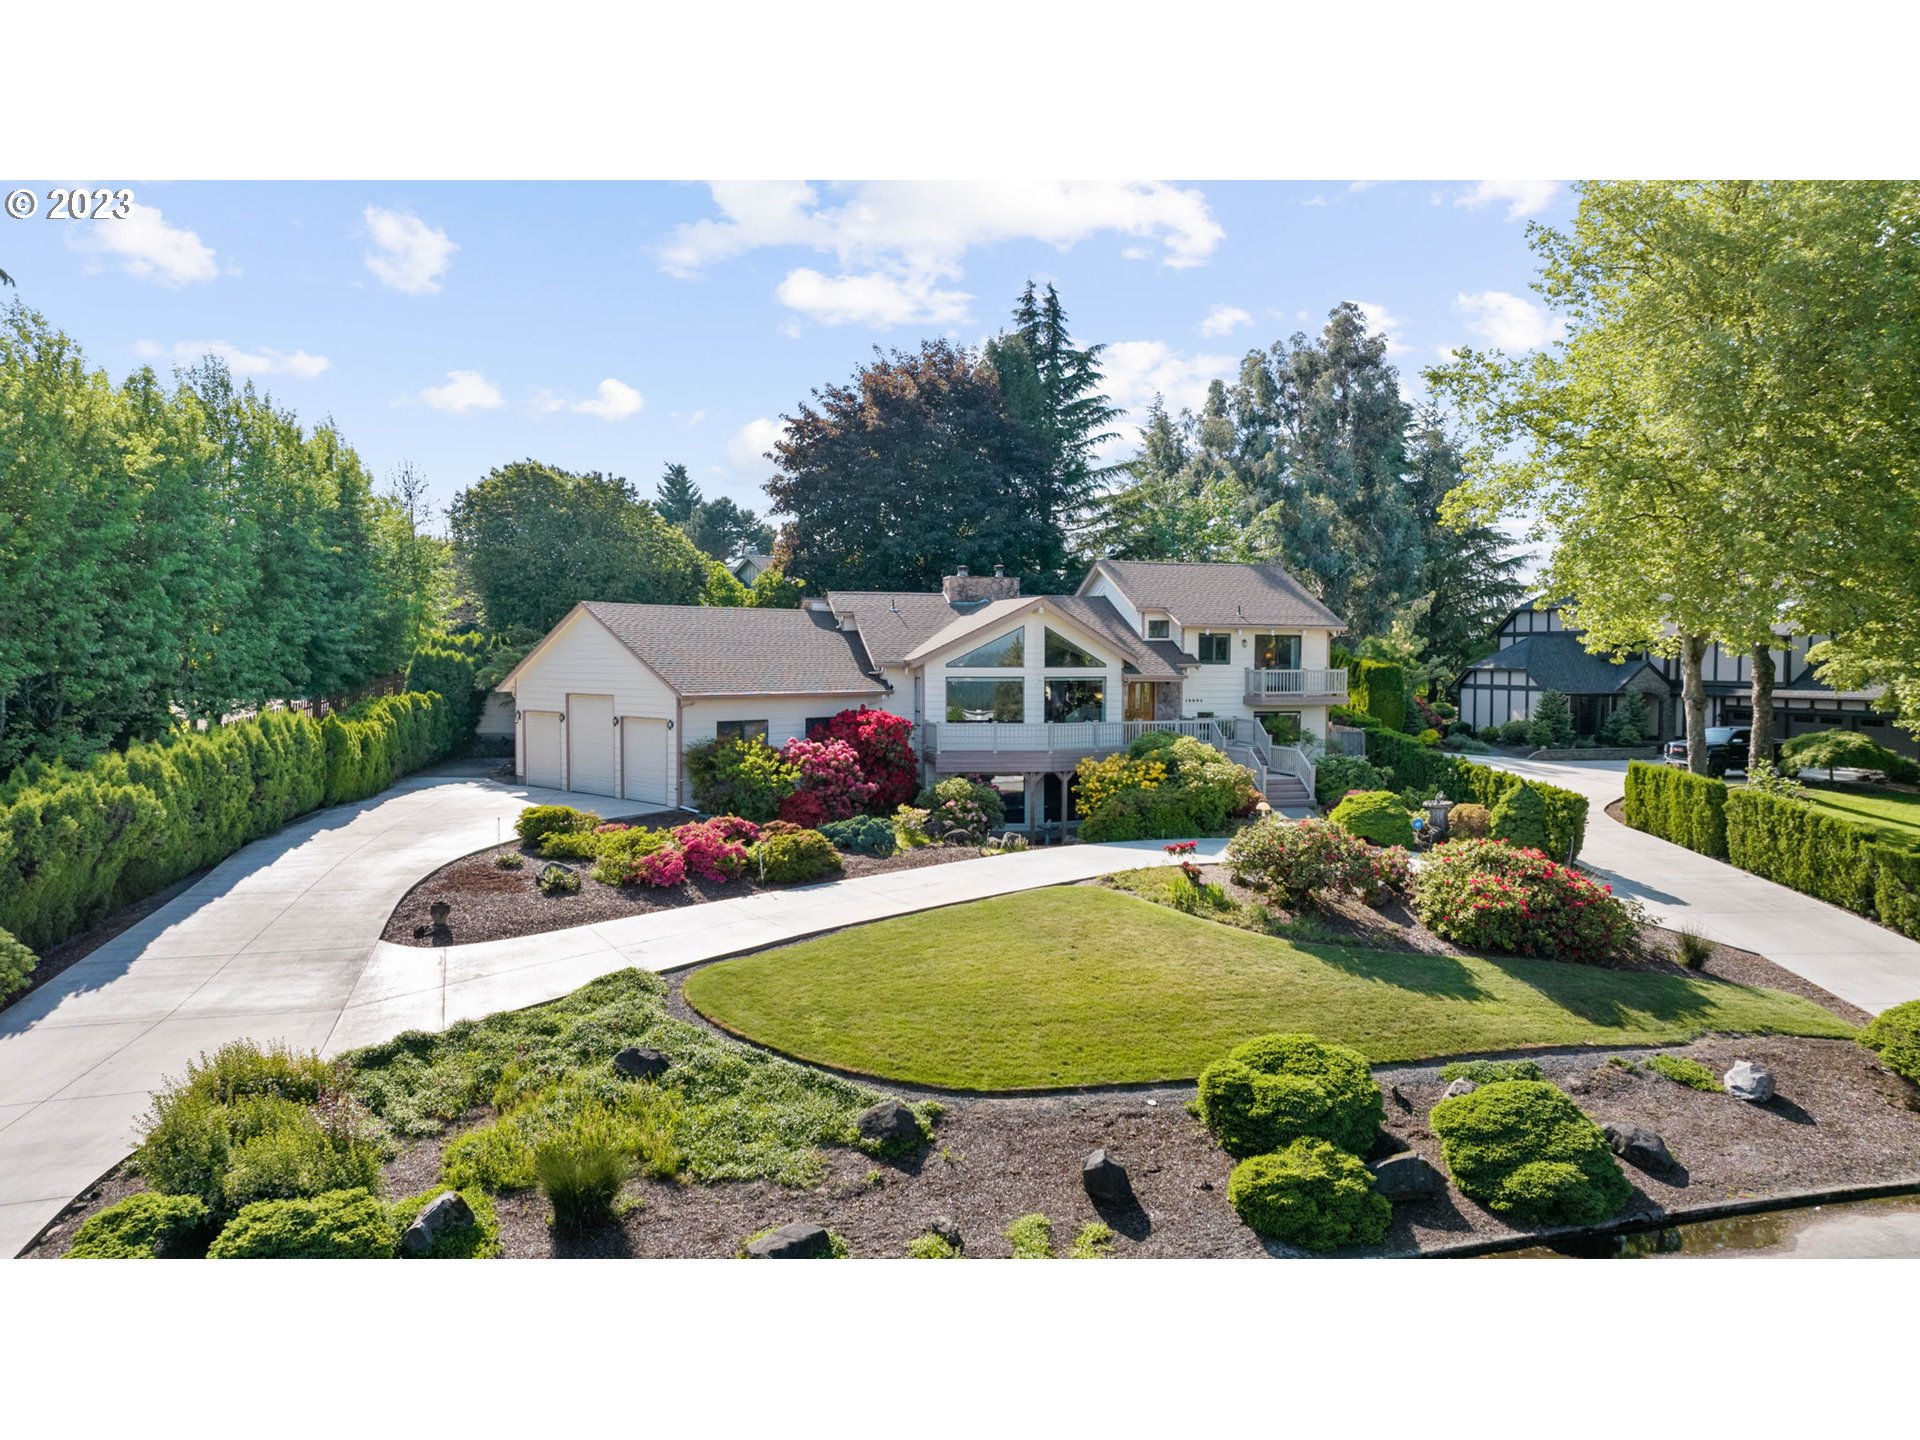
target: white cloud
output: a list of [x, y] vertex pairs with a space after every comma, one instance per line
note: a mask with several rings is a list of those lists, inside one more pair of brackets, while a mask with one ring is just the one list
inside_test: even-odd
[[763, 457], [786, 432], [783, 422], [761, 417], [741, 426], [729, 440], [727, 446], [728, 463], [736, 473], [763, 476], [771, 463]]
[[1361, 193], [1377, 186], [1382, 182], [1372, 179], [1362, 179], [1350, 182], [1347, 188], [1348, 193]]
[[1381, 334], [1386, 340], [1386, 353], [1390, 356], [1408, 353], [1414, 348], [1402, 340], [1399, 333], [1404, 321], [1384, 306], [1375, 302], [1355, 301], [1354, 303], [1362, 312], [1369, 332]]
[[1199, 327], [1201, 335], [1211, 338], [1225, 335], [1253, 321], [1252, 315], [1246, 310], [1223, 304], [1216, 304], [1211, 308]]
[[135, 203], [125, 218], [75, 222], [65, 227], [68, 246], [79, 252], [113, 256], [126, 272], [136, 277], [170, 287], [211, 281], [218, 273], [215, 251], [202, 242], [195, 231], [167, 224], [161, 209]]
[[1550, 180], [1480, 180], [1472, 189], [1456, 196], [1454, 204], [1477, 210], [1498, 201], [1508, 203], [1506, 219], [1517, 220], [1538, 213], [1550, 203], [1559, 191], [1559, 182]]
[[1324, 195], [1316, 194], [1300, 202], [1303, 206], [1314, 207], [1326, 207], [1329, 203]]
[[245, 351], [225, 340], [179, 341], [168, 347], [144, 339], [135, 345], [135, 351], [142, 359], [170, 361], [178, 365], [192, 365], [208, 355], [218, 356], [236, 376], [284, 375], [300, 378], [314, 378], [330, 367], [328, 358], [300, 350], [286, 352], [267, 347], [254, 351]]
[[1136, 340], [1110, 343], [1100, 357], [1105, 392], [1113, 404], [1124, 412], [1111, 427], [1119, 437], [1101, 447], [1096, 457], [1102, 463], [1117, 463], [1131, 457], [1137, 449], [1138, 435], [1154, 397], [1159, 395], [1168, 411], [1175, 414], [1186, 408], [1198, 412], [1204, 405], [1209, 384], [1216, 378], [1231, 381], [1238, 371], [1241, 357], [1215, 353], [1185, 353], [1160, 341]]
[[1522, 297], [1498, 290], [1457, 295], [1454, 307], [1467, 316], [1467, 330], [1499, 349], [1516, 352], [1538, 348], [1563, 338], [1566, 323], [1541, 306]]
[[440, 290], [439, 279], [450, 266], [453, 253], [460, 247], [442, 230], [434, 228], [413, 214], [367, 205], [362, 215], [375, 249], [364, 253], [366, 268], [388, 287], [407, 294], [434, 294]]
[[575, 413], [594, 416], [609, 421], [622, 420], [638, 412], [644, 405], [644, 398], [638, 390], [614, 378], [607, 378], [600, 381], [595, 398], [576, 402], [569, 407]]
[[448, 383], [442, 386], [428, 387], [419, 392], [418, 399], [429, 407], [457, 414], [465, 414], [475, 410], [494, 409], [504, 405], [504, 399], [499, 389], [476, 370], [455, 370], [448, 372]]
[[789, 273], [776, 290], [776, 298], [784, 305], [817, 322], [829, 325], [856, 323], [882, 328], [911, 323], [946, 325], [965, 321], [970, 294], [938, 287], [932, 275], [896, 276], [878, 272], [830, 277], [804, 266]]

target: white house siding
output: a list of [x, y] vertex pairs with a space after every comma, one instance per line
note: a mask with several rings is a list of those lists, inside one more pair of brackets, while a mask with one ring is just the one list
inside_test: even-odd
[[[1187, 672], [1182, 694], [1183, 718], [1195, 718], [1207, 712], [1220, 717], [1252, 717], [1256, 712], [1246, 702], [1246, 671], [1253, 666], [1254, 636], [1266, 634], [1299, 634], [1302, 669], [1326, 669], [1330, 659], [1330, 631], [1282, 626], [1249, 626], [1241, 627], [1197, 626], [1185, 628], [1173, 626], [1173, 640], [1189, 655], [1196, 653], [1200, 633], [1230, 633], [1233, 637], [1230, 665], [1203, 664]], [[1300, 709], [1303, 726], [1324, 737], [1326, 706], [1274, 706], [1269, 709]], [[1309, 721], [1309, 714], [1317, 714], [1317, 721]]]
[[493, 692], [487, 696], [476, 730], [477, 735], [488, 737], [511, 737], [515, 731], [515, 704], [513, 696], [499, 692]]
[[[539, 654], [523, 667], [514, 684], [521, 729], [525, 731], [529, 712], [566, 713], [569, 695], [611, 695], [613, 716], [677, 720], [677, 695], [592, 616], [581, 611], [572, 616]], [[539, 783], [529, 771], [524, 734], [519, 749], [519, 774], [530, 783]]]
[[[1108, 643], [1052, 611], [1027, 615], [1018, 622], [980, 628], [927, 657], [925, 664], [925, 719], [938, 724], [946, 721], [946, 686], [948, 679], [1022, 680], [1024, 719], [1028, 724], [1045, 721], [1045, 681], [1050, 678], [1085, 680], [1100, 679], [1104, 686], [1105, 719], [1121, 720], [1124, 706], [1124, 663]], [[1024, 662], [1021, 668], [949, 668], [948, 661], [1012, 632], [1016, 627], [1024, 627]], [[1107, 663], [1103, 666], [1050, 669], [1044, 666], [1045, 632], [1049, 628]]]
[[1096, 578], [1086, 593], [1090, 596], [1103, 597], [1110, 601], [1131, 629], [1142, 636], [1146, 633], [1142, 615], [1132, 602], [1112, 581], [1103, 571]]

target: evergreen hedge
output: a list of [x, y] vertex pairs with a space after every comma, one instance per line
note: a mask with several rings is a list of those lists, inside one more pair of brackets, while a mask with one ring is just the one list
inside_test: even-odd
[[1489, 767], [1421, 744], [1415, 738], [1382, 730], [1368, 730], [1366, 741], [1367, 760], [1390, 774], [1401, 790], [1443, 790], [1450, 799], [1481, 805], [1490, 811], [1508, 794], [1526, 784], [1536, 792], [1546, 807], [1547, 852], [1555, 861], [1577, 856], [1584, 839], [1588, 802], [1583, 795]]
[[1362, 658], [1354, 666], [1350, 676], [1349, 703], [1351, 709], [1370, 716], [1392, 731], [1402, 731], [1405, 720], [1405, 678], [1402, 666], [1389, 662]]
[[450, 710], [437, 694], [408, 694], [374, 699], [323, 721], [281, 711], [201, 731], [184, 730], [73, 766], [25, 761], [0, 786], [0, 927], [42, 952], [133, 901], [143, 898], [317, 807], [372, 796], [399, 776], [442, 757], [451, 745]]
[[1725, 782], [1663, 764], [1634, 761], [1629, 764], [1625, 786], [1624, 815], [1627, 825], [1716, 858], [1728, 857], [1726, 807], [1729, 789]]
[[437, 693], [443, 697], [449, 708], [448, 728], [452, 738], [452, 752], [462, 751], [475, 732], [485, 704], [486, 691], [475, 679], [488, 654], [477, 634], [455, 638], [443, 637], [427, 642], [413, 655], [406, 674], [406, 690], [417, 693]]

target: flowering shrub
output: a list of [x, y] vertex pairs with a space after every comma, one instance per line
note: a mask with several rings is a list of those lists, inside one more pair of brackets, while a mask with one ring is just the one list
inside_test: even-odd
[[841, 741], [853, 749], [865, 780], [875, 787], [867, 807], [882, 815], [913, 798], [918, 767], [910, 739], [913, 723], [899, 716], [864, 706], [839, 712], [807, 738]]
[[716, 814], [730, 814], [763, 823], [776, 817], [782, 800], [793, 792], [800, 780], [800, 769], [758, 738], [747, 740], [719, 739], [690, 748], [686, 753], [687, 770], [695, 801], [702, 810]]
[[627, 831], [633, 828], [630, 824], [623, 822], [608, 822], [594, 827], [592, 833], [598, 835], [616, 834]]
[[825, 822], [826, 806], [819, 794], [808, 791], [797, 791], [780, 801], [778, 823], [790, 824], [797, 830], [815, 829]]
[[1175, 857], [1194, 854], [1197, 849], [1197, 841], [1188, 840], [1167, 844], [1163, 848], [1168, 855]]
[[[747, 847], [731, 837], [719, 822], [695, 822], [675, 828], [672, 835], [683, 862], [683, 873], [689, 870], [702, 878], [723, 884], [738, 877], [746, 868], [748, 857]], [[757, 837], [758, 829], [749, 823], [748, 827]]]
[[918, 797], [917, 805], [927, 811], [926, 832], [937, 841], [978, 844], [1004, 821], [1004, 809], [1000, 794], [985, 782], [966, 777], [953, 777], [941, 781]]
[[929, 830], [930, 810], [902, 804], [894, 813], [892, 820], [896, 837], [901, 848], [915, 848], [937, 842]]
[[1420, 919], [1439, 936], [1471, 948], [1601, 964], [1625, 954], [1634, 946], [1641, 920], [1636, 907], [1615, 898], [1607, 886], [1537, 850], [1517, 848], [1493, 839], [1462, 839], [1434, 848], [1413, 883], [1413, 906]]
[[789, 803], [782, 802], [780, 817], [812, 827], [821, 821], [842, 819], [865, 812], [880, 788], [864, 775], [858, 754], [852, 745], [839, 739], [817, 740], [795, 739], [788, 742], [780, 752], [782, 759], [798, 771], [797, 791], [787, 799], [794, 802], [804, 795], [817, 803], [818, 818], [802, 818]]
[[1368, 904], [1376, 904], [1385, 899], [1389, 893], [1406, 893], [1410, 887], [1412, 877], [1409, 854], [1405, 848], [1393, 846], [1375, 849], [1370, 853], [1371, 873], [1366, 883], [1360, 890], [1361, 898]]
[[1287, 909], [1294, 909], [1313, 896], [1347, 892], [1371, 897], [1380, 886], [1374, 856], [1365, 842], [1328, 821], [1313, 819], [1290, 821], [1270, 815], [1238, 832], [1228, 843], [1227, 858], [1236, 882], [1271, 896]]
[[1154, 790], [1166, 783], [1168, 772], [1165, 762], [1155, 758], [1135, 758], [1127, 754], [1115, 753], [1104, 757], [1090, 757], [1080, 761], [1075, 772], [1082, 814], [1094, 812], [1127, 790]]
[[684, 883], [687, 871], [686, 857], [679, 849], [670, 847], [655, 851], [640, 858], [632, 868], [636, 881], [658, 888], [674, 888]]
[[1261, 800], [1248, 772], [1219, 751], [1192, 738], [1154, 731], [1137, 738], [1126, 754], [1082, 761], [1076, 771], [1083, 840], [1110, 841], [1216, 833], [1224, 829], [1229, 816], [1250, 814]]

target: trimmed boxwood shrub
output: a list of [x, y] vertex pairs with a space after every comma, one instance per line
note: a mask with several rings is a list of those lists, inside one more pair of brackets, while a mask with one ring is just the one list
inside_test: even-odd
[[66, 1253], [67, 1258], [124, 1259], [188, 1257], [200, 1251], [212, 1223], [206, 1205], [192, 1196], [139, 1192], [94, 1214], [80, 1228]]
[[817, 830], [803, 829], [789, 832], [769, 832], [750, 850], [750, 861], [754, 871], [762, 880], [778, 884], [794, 884], [821, 879], [840, 872], [843, 867], [839, 853], [828, 839]]
[[859, 816], [828, 823], [820, 827], [820, 832], [841, 852], [861, 854], [882, 858], [892, 855], [898, 847], [893, 822], [874, 816]]
[[1321, 1139], [1303, 1136], [1276, 1153], [1255, 1155], [1236, 1164], [1228, 1183], [1228, 1200], [1244, 1223], [1257, 1232], [1310, 1250], [1325, 1251], [1352, 1245], [1379, 1243], [1391, 1223], [1391, 1203], [1377, 1191], [1364, 1161]]
[[208, 1258], [313, 1259], [391, 1259], [399, 1236], [386, 1207], [366, 1189], [332, 1191], [313, 1198], [262, 1201], [246, 1206], [226, 1225], [208, 1250]]
[[1223, 832], [1231, 816], [1251, 813], [1260, 798], [1249, 772], [1217, 749], [1191, 737], [1151, 730], [1134, 741], [1126, 755], [1084, 759], [1076, 769], [1077, 796], [1082, 815], [1081, 838], [1090, 842], [1177, 838]]
[[1303, 1136], [1317, 1137], [1349, 1151], [1364, 1152], [1372, 1143], [1385, 1114], [1381, 1093], [1362, 1055], [1346, 1047], [1323, 1043], [1306, 1034], [1271, 1034], [1245, 1042], [1202, 1071], [1197, 1089], [1201, 1118], [1226, 1151], [1240, 1157], [1274, 1151]]
[[601, 817], [595, 813], [563, 805], [536, 805], [523, 810], [515, 820], [515, 833], [523, 843], [539, 848], [549, 836], [565, 834], [591, 834], [601, 823]]
[[1874, 1051], [1891, 1070], [1916, 1084], [1920, 1084], [1920, 999], [1891, 1007], [1875, 1018], [1860, 1034], [1861, 1043]]
[[1399, 796], [1389, 791], [1375, 790], [1346, 795], [1328, 816], [1332, 823], [1360, 838], [1377, 845], [1410, 847], [1414, 844], [1411, 816]]
[[1440, 936], [1468, 948], [1600, 964], [1625, 956], [1637, 942], [1640, 921], [1633, 909], [1611, 895], [1609, 887], [1536, 851], [1517, 849], [1497, 840], [1453, 840], [1433, 849], [1412, 882], [1412, 905], [1422, 922]]
[[0, 929], [0, 1004], [3, 1004], [15, 994], [27, 988], [37, 964], [37, 955], [4, 929]]
[[1459, 802], [1451, 808], [1446, 818], [1449, 838], [1484, 838], [1488, 836], [1491, 826], [1491, 812], [1484, 806], [1471, 802]]
[[1533, 849], [1547, 852], [1549, 845], [1545, 801], [1530, 783], [1523, 783], [1502, 797], [1491, 809], [1489, 817], [1489, 837], [1521, 849]]
[[1867, 913], [1872, 909], [1876, 876], [1873, 831], [1823, 813], [1807, 804], [1742, 787], [1726, 794], [1727, 858], [1739, 868], [1856, 912]]
[[1439, 789], [1455, 802], [1467, 801], [1491, 808], [1510, 792], [1525, 784], [1535, 790], [1546, 807], [1546, 850], [1558, 861], [1577, 855], [1584, 838], [1588, 802], [1585, 796], [1557, 787], [1526, 780], [1515, 774], [1478, 764], [1463, 757], [1423, 746], [1412, 737], [1375, 729], [1367, 733], [1367, 758], [1388, 773], [1397, 789], [1430, 794]]
[[1460, 1191], [1493, 1209], [1538, 1224], [1595, 1225], [1616, 1214], [1633, 1193], [1602, 1132], [1565, 1094], [1546, 1082], [1517, 1080], [1484, 1085], [1469, 1093], [1441, 1100], [1431, 1112], [1429, 1124], [1441, 1142], [1443, 1160]]
[[1725, 811], [1730, 788], [1723, 781], [1662, 764], [1634, 761], [1628, 765], [1623, 812], [1626, 825], [1715, 858], [1725, 858], [1728, 853], [1727, 821]]

